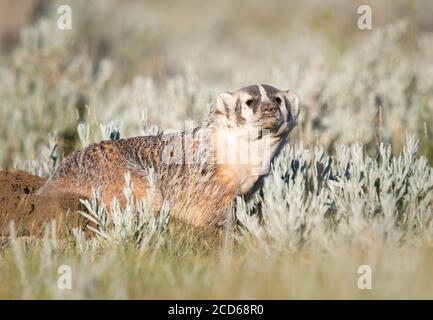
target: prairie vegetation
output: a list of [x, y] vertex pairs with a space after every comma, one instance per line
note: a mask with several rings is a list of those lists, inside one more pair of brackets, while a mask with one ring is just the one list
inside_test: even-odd
[[[237, 223], [232, 234], [192, 228], [170, 218], [170, 207], [168, 202], [159, 218], [154, 216], [147, 203], [136, 203], [126, 187], [128, 203], [125, 209], [117, 208], [111, 216], [99, 205], [97, 192], [91, 201], [83, 202], [82, 218], [93, 222], [90, 239], [78, 228], [67, 228], [55, 222], [47, 225], [42, 238], [28, 237], [14, 226], [10, 236], [0, 240], [0, 298], [282, 298], [432, 298], [433, 234], [433, 46], [432, 2], [427, 1], [390, 1], [372, 2], [373, 30], [359, 30], [356, 25], [358, 1], [299, 2], [275, 1], [270, 5], [260, 1], [186, 1], [181, 4], [165, 1], [70, 1], [73, 19], [71, 31], [57, 28], [59, 2], [30, 1], [22, 8], [15, 7], [12, 1], [3, 1], [1, 11], [16, 12], [16, 20], [0, 19], [0, 167], [5, 170], [16, 167], [45, 179], [71, 150], [117, 135], [127, 137], [183, 128], [185, 121], [199, 122], [218, 93], [254, 83], [268, 83], [278, 88], [294, 90], [302, 100], [299, 126], [292, 132], [289, 144], [277, 160], [263, 187], [252, 201], [236, 200]], [[370, 265], [373, 277], [372, 290], [360, 290], [357, 285], [359, 265]], [[60, 265], [69, 265], [72, 271], [72, 290], [60, 290], [57, 284]]]

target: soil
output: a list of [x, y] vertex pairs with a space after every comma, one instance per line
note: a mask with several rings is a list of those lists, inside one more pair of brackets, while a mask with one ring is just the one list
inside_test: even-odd
[[78, 197], [70, 196], [60, 199], [53, 196], [43, 196], [36, 194], [36, 191], [45, 183], [46, 179], [32, 175], [24, 171], [12, 169], [7, 171], [0, 171], [0, 236], [5, 236], [9, 235], [11, 222], [14, 221], [16, 232], [18, 236], [40, 236], [44, 233], [45, 225], [53, 219], [57, 221], [58, 229], [62, 228], [62, 231], [71, 232], [72, 228], [77, 226], [84, 227], [85, 223], [84, 218], [77, 212], [81, 207]]

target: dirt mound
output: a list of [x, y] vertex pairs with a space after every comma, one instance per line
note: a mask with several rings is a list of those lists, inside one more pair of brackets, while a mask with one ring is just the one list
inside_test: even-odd
[[[53, 219], [57, 220], [59, 228], [63, 230], [69, 230], [73, 227], [80, 225], [84, 226], [84, 220], [76, 211], [81, 208], [79, 198], [73, 195], [60, 199], [54, 196], [41, 196], [34, 193], [45, 183], [46, 179], [18, 170], [11, 170], [7, 171], [0, 171], [0, 236], [9, 235], [10, 223], [14, 219], [18, 236], [39, 236], [43, 233], [45, 224]], [[62, 228], [66, 226], [66, 229]]]

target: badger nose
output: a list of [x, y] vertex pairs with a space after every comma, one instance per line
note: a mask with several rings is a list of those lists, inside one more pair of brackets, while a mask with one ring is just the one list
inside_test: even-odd
[[266, 103], [262, 105], [261, 109], [262, 113], [275, 113], [277, 110], [277, 106], [276, 108], [275, 104], [271, 103]]

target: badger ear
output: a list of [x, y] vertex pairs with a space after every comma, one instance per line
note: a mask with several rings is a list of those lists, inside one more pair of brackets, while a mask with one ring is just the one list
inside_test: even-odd
[[232, 93], [228, 92], [224, 92], [220, 94], [219, 94], [216, 100], [215, 106], [214, 110], [218, 113], [225, 114], [229, 114], [233, 109], [234, 111], [235, 105], [236, 103], [235, 98]]
[[286, 101], [287, 99], [286, 104], [288, 101], [288, 103], [287, 107], [291, 116], [291, 121], [296, 121], [298, 117], [299, 113], [299, 98], [296, 94], [289, 90], [288, 89], [285, 93]]

